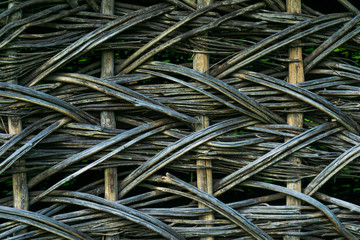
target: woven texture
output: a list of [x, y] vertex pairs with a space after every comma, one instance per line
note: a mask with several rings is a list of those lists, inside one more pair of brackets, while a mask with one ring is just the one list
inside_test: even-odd
[[[113, 13], [108, 15], [98, 0], [26, 0], [28, 1], [0, 1], [0, 143], [0, 239], [200, 239], [340, 239], [360, 239], [360, 157], [360, 70], [355, 53], [360, 52], [360, 11], [348, 0], [332, 1], [339, 6], [338, 13], [323, 13], [303, 4], [301, 13], [290, 12], [283, 0], [219, 0], [202, 5], [193, 0], [141, 1], [115, 1]], [[305, 81], [292, 83], [293, 73], [303, 77]], [[292, 57], [290, 52], [298, 52], [298, 57]], [[200, 58], [210, 59], [202, 65]]]

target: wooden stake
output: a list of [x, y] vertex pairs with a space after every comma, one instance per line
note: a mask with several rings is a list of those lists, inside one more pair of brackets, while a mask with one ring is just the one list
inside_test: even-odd
[[[108, 168], [104, 170], [105, 198], [109, 200], [114, 201], [118, 200], [118, 183], [117, 168]], [[111, 50], [103, 50], [102, 54], [101, 78], [109, 77], [114, 75], [114, 52]], [[113, 111], [101, 111], [101, 125], [108, 128], [116, 128], [116, 124], [115, 115]], [[114, 4], [114, 0], [102, 0], [101, 8], [101, 12], [105, 14], [113, 15], [115, 7]], [[119, 239], [119, 235], [114, 235], [114, 233], [109, 233], [110, 236], [105, 237], [106, 240], [115, 240]]]
[[[12, 175], [13, 197], [13, 208], [28, 210], [29, 208], [29, 196], [28, 191], [26, 170], [25, 163], [25, 159], [18, 159], [13, 168], [14, 172]], [[15, 117], [8, 117], [8, 126], [10, 134], [17, 134], [22, 131], [22, 127], [21, 118]], [[16, 21], [22, 18], [22, 11], [17, 11], [10, 15], [7, 20], [8, 23]], [[10, 1], [8, 5], [9, 9], [17, 5], [19, 1]], [[8, 50], [7, 53], [9, 55], [16, 54], [16, 50]], [[14, 233], [14, 235], [18, 235], [26, 232], [26, 229]], [[13, 80], [9, 82], [17, 85], [17, 80]]]
[[[202, 160], [198, 159], [196, 164], [199, 168], [197, 170], [197, 187], [205, 192], [212, 195], [213, 193], [213, 183], [212, 172], [211, 168], [212, 164], [211, 160]], [[198, 53], [194, 55], [193, 64], [193, 69], [204, 73], [208, 73], [209, 65], [209, 61], [210, 57], [209, 54]], [[208, 117], [204, 116], [199, 116], [200, 123], [195, 128], [196, 131], [198, 131], [209, 126], [210, 122]], [[197, 9], [202, 8], [207, 6], [211, 4], [213, 0], [197, 0]], [[209, 214], [200, 219], [205, 220], [214, 220], [214, 214]], [[201, 238], [203, 240], [212, 240], [215, 238], [210, 236]], [[202, 208], [206, 207], [200, 203], [198, 205], [199, 208]], [[211, 224], [206, 226], [211, 227]], [[200, 50], [205, 50], [204, 48]]]
[[[302, 54], [302, 47], [294, 47], [289, 49], [289, 60], [298, 60], [298, 62], [289, 62], [289, 68], [288, 83], [294, 84], [304, 82], [304, 74]], [[303, 113], [289, 113], [287, 117], [287, 123], [292, 126], [303, 127]], [[296, 13], [301, 13], [301, 0], [287, 0], [287, 12]], [[301, 201], [296, 198], [288, 196], [286, 199], [286, 204], [290, 206], [301, 206]], [[287, 186], [289, 188], [301, 192], [301, 181], [295, 181], [297, 182], [288, 183]], [[291, 157], [287, 160], [296, 164], [301, 164], [301, 159], [297, 157]], [[299, 240], [300, 238], [296, 236], [285, 236], [284, 239], [289, 240]], [[300, 41], [294, 42], [299, 43]]]
[[[29, 205], [28, 202], [28, 193], [27, 182], [24, 163], [26, 162], [22, 159], [17, 161], [16, 165], [20, 165], [12, 168], [19, 173], [13, 173], [12, 179], [13, 177], [13, 185], [14, 207], [20, 209], [24, 209], [28, 210]], [[17, 134], [21, 132], [22, 128], [21, 118], [15, 117], [8, 117], [8, 125], [10, 134]], [[8, 23], [19, 20], [22, 16], [21, 10], [10, 15], [8, 19]], [[11, 8], [18, 4], [16, 1], [10, 1], [8, 8]], [[13, 50], [6, 51], [9, 54], [17, 52]], [[12, 80], [10, 83], [17, 84], [17, 80]]]

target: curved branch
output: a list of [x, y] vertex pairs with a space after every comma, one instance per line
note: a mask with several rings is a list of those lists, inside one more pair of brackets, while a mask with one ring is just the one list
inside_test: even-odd
[[223, 193], [238, 184], [244, 181], [254, 175], [279, 161], [287, 156], [308, 145], [320, 139], [330, 135], [343, 129], [341, 128], [335, 128], [337, 124], [333, 122], [331, 123], [325, 123], [302, 133], [298, 135], [286, 142], [275, 148], [266, 154], [242, 168], [223, 178], [217, 183], [215, 187], [216, 191], [213, 195], [217, 196]]
[[297, 198], [312, 205], [317, 208], [324, 213], [335, 226], [336, 230], [342, 235], [348, 239], [352, 240], [356, 240], [357, 238], [347, 230], [339, 220], [333, 213], [332, 211], [323, 204], [313, 198], [310, 197], [304, 194], [294, 190], [268, 183], [248, 180], [242, 183], [243, 186], [247, 186], [266, 189], [275, 191], [287, 194]]
[[91, 240], [92, 238], [70, 226], [58, 221], [44, 215], [25, 210], [18, 209], [2, 206], [0, 206], [0, 218], [3, 218], [16, 221], [34, 226], [68, 239], [72, 240], [76, 239]]

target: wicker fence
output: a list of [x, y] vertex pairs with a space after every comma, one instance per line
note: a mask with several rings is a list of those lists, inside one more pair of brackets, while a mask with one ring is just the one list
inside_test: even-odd
[[[36, 0], [14, 1], [0, 1], [0, 132], [0, 188], [0, 239], [289, 239], [360, 239], [360, 70], [356, 53], [360, 52], [360, 11], [348, 0], [328, 1], [340, 6], [337, 13], [322, 13], [296, 0], [149, 0], [145, 1], [81, 0]], [[346, 187], [348, 195], [341, 194]]]

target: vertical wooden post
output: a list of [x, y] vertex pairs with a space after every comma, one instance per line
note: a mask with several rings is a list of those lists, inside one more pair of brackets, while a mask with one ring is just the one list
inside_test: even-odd
[[[15, 165], [13, 169], [17, 172], [12, 175], [13, 185], [13, 198], [14, 208], [23, 209], [28, 210], [29, 206], [28, 190], [27, 183], [27, 179], [25, 169], [26, 171], [25, 165], [24, 167], [25, 160], [19, 159]], [[10, 134], [17, 134], [21, 132], [22, 128], [21, 118], [15, 117], [8, 117], [8, 125]], [[8, 23], [18, 20], [22, 17], [22, 11], [18, 11], [8, 16]], [[19, 3], [16, 1], [10, 1], [7, 8], [12, 8]], [[13, 49], [6, 52], [9, 54], [16, 53]], [[12, 80], [10, 83], [17, 84], [17, 80]], [[18, 164], [20, 166], [15, 166]]]
[[[304, 74], [302, 52], [302, 47], [293, 47], [289, 49], [289, 60], [297, 60], [289, 63], [289, 68], [288, 83], [294, 84], [304, 82]], [[289, 113], [287, 117], [287, 123], [292, 126], [303, 127], [303, 113]], [[301, 13], [301, 0], [287, 0], [287, 12], [296, 13]], [[286, 204], [290, 206], [301, 206], [301, 201], [296, 198], [288, 196], [286, 199]], [[301, 192], [301, 181], [295, 181], [297, 182], [288, 183], [287, 186], [289, 188]], [[301, 164], [301, 159], [297, 157], [290, 157], [288, 160], [296, 164]], [[298, 240], [301, 238], [294, 236], [285, 236], [284, 239], [289, 240]], [[299, 44], [300, 41], [294, 42]]]
[[[212, 195], [213, 193], [213, 183], [212, 172], [211, 168], [212, 164], [211, 160], [207, 160], [199, 159], [196, 163], [199, 168], [197, 170], [197, 187], [202, 190]], [[201, 53], [196, 53], [193, 60], [193, 69], [204, 73], [208, 73], [209, 65], [209, 61], [210, 57], [209, 54]], [[208, 117], [204, 116], [198, 116], [200, 123], [196, 126], [195, 130], [198, 131], [203, 128], [208, 127], [210, 123]], [[207, 6], [211, 4], [213, 0], [197, 0], [197, 8], [199, 9]], [[213, 220], [215, 215], [209, 214], [202, 218], [202, 220]], [[200, 238], [203, 240], [213, 240], [215, 237], [208, 237]], [[206, 207], [200, 203], [198, 205], [199, 208], [202, 208]], [[200, 50], [206, 50], [204, 49], [197, 49]]]
[[[13, 197], [13, 208], [28, 210], [29, 208], [29, 198], [27, 182], [26, 168], [24, 164], [25, 163], [25, 159], [18, 159], [12, 169], [16, 172], [12, 174]], [[22, 131], [22, 127], [21, 118], [17, 117], [8, 117], [8, 126], [10, 134], [17, 134]], [[17, 11], [10, 15], [7, 20], [8, 23], [21, 19], [22, 15], [22, 11]], [[9, 1], [8, 8], [12, 8], [18, 4], [18, 1], [12, 0], [14, 1]], [[12, 54], [16, 54], [16, 50], [7, 50], [7, 54], [11, 55]], [[15, 235], [21, 234], [26, 232], [26, 228], [14, 234]], [[10, 83], [17, 84], [17, 80], [11, 80]]]
[[[116, 201], [118, 198], [118, 183], [117, 168], [108, 168], [104, 170], [105, 198], [112, 201]], [[114, 52], [111, 50], [103, 50], [102, 54], [101, 77], [103, 78], [113, 76], [114, 74]], [[116, 124], [115, 115], [113, 111], [101, 111], [101, 125], [108, 128], [116, 128]], [[102, 0], [101, 7], [101, 12], [105, 14], [113, 15], [115, 7], [114, 4], [114, 0]], [[119, 235], [112, 235], [115, 233], [109, 233], [110, 236], [106, 236], [105, 240], [115, 240], [119, 239]]]

